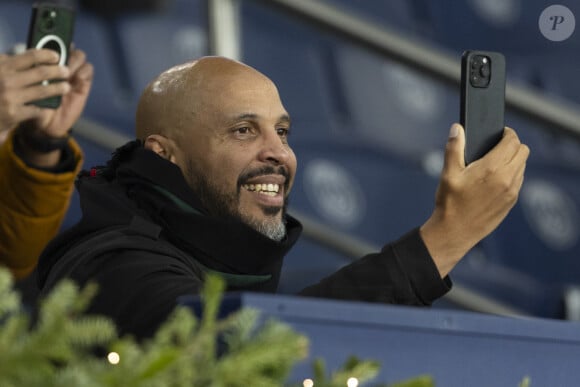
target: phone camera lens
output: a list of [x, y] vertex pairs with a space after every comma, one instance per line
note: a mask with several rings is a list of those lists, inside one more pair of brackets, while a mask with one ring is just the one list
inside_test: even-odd
[[469, 81], [471, 85], [476, 88], [487, 88], [491, 81], [491, 61], [489, 56], [483, 55], [475, 55], [471, 57], [470, 64], [470, 68]]
[[52, 31], [54, 28], [54, 21], [52, 20], [45, 20], [43, 24], [43, 29], [46, 31]]
[[56, 25], [57, 12], [56, 11], [52, 9], [48, 9], [43, 12], [42, 15], [41, 28], [46, 32], [50, 32], [54, 30]]
[[481, 76], [485, 78], [488, 78], [490, 75], [490, 68], [488, 64], [483, 64], [485, 65], [482, 65], [479, 71]]

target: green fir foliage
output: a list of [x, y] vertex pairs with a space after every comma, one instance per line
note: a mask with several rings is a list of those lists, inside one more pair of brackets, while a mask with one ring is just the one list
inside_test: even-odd
[[[33, 323], [29, 312], [23, 309], [18, 292], [14, 291], [11, 277], [6, 270], [0, 270], [0, 385], [4, 387], [37, 386], [47, 387], [68, 385], [82, 387], [171, 387], [175, 386], [232, 387], [268, 387], [285, 385], [291, 369], [308, 355], [308, 339], [285, 324], [272, 320], [261, 322], [259, 312], [248, 307], [219, 320], [217, 316], [224, 288], [224, 282], [216, 276], [209, 276], [202, 293], [203, 311], [201, 320], [195, 317], [188, 307], [178, 307], [151, 339], [139, 343], [131, 337], [119, 337], [111, 320], [101, 316], [85, 315], [84, 311], [97, 290], [93, 285], [80, 289], [69, 281], [62, 281], [40, 305], [37, 322]], [[348, 371], [363, 370], [365, 362], [361, 363]], [[117, 357], [109, 361], [110, 353]]]
[[[80, 289], [70, 281], [63, 281], [41, 302], [37, 318], [33, 323], [30, 312], [22, 307], [19, 294], [14, 290], [11, 275], [0, 267], [0, 387], [56, 387], [64, 386], [87, 387], [248, 387], [303, 386], [290, 384], [288, 378], [293, 367], [308, 357], [308, 339], [284, 323], [269, 319], [263, 322], [258, 311], [250, 308], [241, 309], [222, 319], [218, 319], [218, 312], [224, 289], [224, 282], [217, 276], [208, 276], [202, 294], [203, 312], [200, 320], [187, 307], [177, 307], [165, 323], [151, 339], [139, 342], [129, 336], [119, 337], [115, 325], [107, 317], [84, 314], [84, 311], [97, 290], [96, 286], [90, 285]], [[339, 370], [329, 373], [322, 359], [313, 361], [313, 387], [345, 387], [349, 378], [356, 378], [361, 386], [376, 377], [380, 365], [374, 361], [363, 361], [351, 356]], [[433, 380], [425, 375], [387, 387], [434, 387]], [[529, 387], [529, 380], [525, 379], [519, 387]]]

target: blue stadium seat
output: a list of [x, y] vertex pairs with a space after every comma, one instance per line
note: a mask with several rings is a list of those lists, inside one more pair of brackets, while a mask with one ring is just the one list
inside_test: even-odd
[[[452, 271], [451, 276], [454, 282], [471, 291], [519, 311], [527, 315], [560, 319], [564, 317], [563, 300], [563, 287], [548, 283], [528, 272], [521, 267], [511, 267], [500, 259], [497, 255], [497, 246], [493, 234], [471, 250]], [[444, 299], [435, 303], [434, 307], [449, 307], [448, 302]], [[522, 247], [514, 247], [514, 252]]]
[[107, 23], [100, 17], [87, 12], [78, 12], [76, 21], [74, 42], [76, 46], [86, 52], [87, 58], [94, 66], [94, 77], [93, 84], [84, 113], [86, 117], [128, 136], [134, 136], [134, 117], [136, 105], [135, 99], [130, 97], [130, 92], [122, 81], [122, 74], [119, 69], [114, 46], [111, 42], [110, 32]]
[[131, 13], [116, 17], [109, 26], [114, 29], [117, 36], [123, 66], [131, 88], [134, 94], [133, 98], [137, 99], [149, 82], [163, 71], [175, 65], [189, 61], [207, 53], [207, 41], [204, 2], [199, 0], [175, 0], [169, 3], [168, 9], [163, 12], [149, 13]]
[[331, 135], [333, 122], [337, 118], [330, 115], [333, 90], [330, 82], [331, 78], [326, 72], [325, 60], [326, 50], [325, 37], [310, 26], [301, 23], [282, 13], [252, 2], [242, 2], [242, 33], [243, 61], [268, 76], [277, 86], [283, 103], [292, 118], [293, 132], [291, 136], [293, 140], [319, 139]]
[[418, 160], [428, 153], [444, 149], [449, 129], [452, 123], [459, 121], [459, 104], [458, 91], [438, 82], [419, 72], [347, 44], [336, 45], [336, 62], [338, 77], [337, 81], [341, 86], [350, 118], [346, 129], [366, 142], [382, 146], [386, 150], [402, 157]]
[[417, 7], [416, 1], [402, 0], [391, 0], [387, 1], [381, 0], [367, 0], [363, 1], [343, 0], [327, 0], [326, 2], [337, 6], [351, 14], [363, 18], [379, 25], [384, 25], [401, 33], [407, 33], [414, 34], [420, 31], [423, 22], [421, 9]]
[[[304, 141], [291, 144], [299, 160], [299, 168], [290, 200], [290, 212], [302, 213], [331, 228], [357, 237], [366, 242], [380, 247], [423, 223], [431, 213], [436, 185], [436, 180], [426, 175], [419, 167], [408, 164], [374, 149], [350, 143], [339, 143], [329, 138], [324, 142]], [[303, 237], [286, 258], [279, 290], [284, 293], [293, 293], [317, 281], [349, 263], [352, 259]]]
[[[386, 144], [389, 151], [405, 154], [409, 153], [408, 145], [415, 151], [417, 144], [430, 143], [429, 148], [442, 149], [451, 120], [447, 117], [442, 119], [444, 124], [436, 129], [438, 122], [432, 122], [418, 138], [406, 129], [422, 130], [410, 120], [396, 120], [400, 115], [405, 113], [405, 102], [400, 100], [397, 107], [389, 102], [389, 95], [397, 95], [415, 102], [415, 90], [408, 90], [408, 94], [395, 91], [387, 82], [412, 83], [423, 91], [432, 91], [416, 108], [423, 110], [428, 117], [421, 117], [421, 112], [406, 110], [412, 121], [418, 117], [428, 120], [434, 116], [446, 116], [451, 109], [455, 121], [458, 116], [458, 103], [438, 103], [446, 98], [448, 92], [438, 85], [431, 87], [432, 81], [424, 77], [412, 78], [405, 69], [398, 67], [389, 71], [388, 64], [365, 51], [355, 49], [343, 41], [312, 26], [289, 17], [280, 12], [248, 2], [243, 4], [243, 60], [270, 76], [279, 87], [280, 94], [298, 129], [293, 135], [305, 139], [317, 140], [328, 136], [339, 137], [347, 141], [360, 141], [364, 144]], [[407, 2], [367, 2], [329, 1], [329, 3], [357, 10], [363, 18], [373, 13], [379, 18], [406, 25], [408, 31], [412, 30], [410, 21], [414, 13], [413, 6]], [[313, 127], [307, 132], [301, 130], [303, 126]], [[385, 121], [385, 116], [391, 113], [390, 118], [394, 121]], [[424, 80], [428, 85], [421, 87]]]
[[[565, 289], [580, 282], [580, 201], [579, 167], [564, 169], [561, 164], [549, 166], [544, 162], [531, 162], [526, 175], [526, 180], [518, 203], [498, 229], [485, 239], [467, 255], [454, 271], [452, 277], [460, 284], [532, 315], [553, 318], [564, 317], [563, 300]], [[294, 148], [300, 161], [300, 166], [291, 199], [292, 206], [328, 225], [378, 245], [394, 240], [404, 232], [421, 224], [429, 216], [433, 203], [436, 180], [427, 176], [419, 169], [379, 152], [350, 145], [340, 145], [329, 141], [325, 144], [296, 144]], [[294, 291], [332, 272], [349, 260], [308, 243], [290, 254], [281, 286]]]
[[[501, 226], [469, 253], [453, 272], [453, 278], [464, 286], [532, 315], [553, 318], [564, 318], [563, 301], [565, 289], [580, 282], [580, 202], [580, 164], [565, 168], [561, 158], [552, 159], [542, 156], [530, 160], [526, 174], [526, 180], [518, 203]], [[330, 226], [378, 245], [393, 240], [412, 227], [420, 225], [430, 214], [437, 180], [424, 174], [421, 168], [380, 151], [353, 144], [340, 144], [329, 139], [326, 143], [299, 143], [293, 145], [300, 163], [295, 186], [291, 196], [291, 207], [309, 215]], [[281, 289], [294, 291], [330, 273], [347, 263], [348, 259], [308, 243], [291, 253], [285, 267]], [[558, 141], [547, 145], [547, 153], [562, 145]], [[527, 134], [522, 137], [528, 140], [531, 135]]]
[[[450, 124], [458, 119], [459, 113], [457, 93], [426, 77], [378, 57], [362, 49], [358, 49], [334, 37], [327, 36], [312, 27], [292, 20], [279, 13], [248, 4], [244, 6], [244, 20], [248, 20], [243, 29], [244, 45], [244, 60], [272, 78], [278, 86], [284, 103], [295, 121], [293, 125], [297, 128], [292, 135], [302, 140], [317, 140], [330, 136], [346, 141], [382, 147], [389, 152], [419, 160], [428, 152], [441, 150], [444, 146]], [[313, 127], [307, 133], [303, 127]]]
[[[573, 0], [566, 0], [555, 2], [548, 0], [475, 0], [456, 2], [450, 2], [443, 0], [422, 1], [428, 11], [431, 27], [431, 34], [424, 36], [437, 46], [458, 54], [468, 49], [499, 51], [505, 55], [507, 63], [508, 80], [522, 81], [527, 84], [537, 84], [542, 87], [560, 81], [562, 88], [566, 88], [578, 98], [578, 94], [569, 82], [575, 82], [576, 77], [570, 78], [570, 74], [577, 69], [576, 65], [580, 59], [580, 42], [577, 31], [565, 41], [553, 41], [548, 39], [541, 33], [539, 21], [543, 11], [550, 6], [556, 4], [566, 6], [577, 18], [580, 14], [580, 3]], [[567, 66], [571, 69], [566, 77], [559, 69], [565, 70]], [[573, 83], [577, 91], [578, 83]]]
[[577, 165], [566, 169], [562, 166], [554, 167], [537, 167], [526, 171], [526, 180], [522, 189], [518, 203], [504, 223], [498, 229], [493, 236], [496, 247], [495, 257], [507, 266], [518, 269], [548, 283], [563, 284], [580, 284], [580, 278], [580, 199], [580, 169]]
[[433, 33], [431, 37], [436, 42], [455, 51], [461, 51], [467, 49], [481, 49], [502, 51], [507, 55], [527, 55], [539, 52], [552, 54], [567, 51], [573, 46], [578, 47], [577, 39], [569, 39], [568, 41], [555, 43], [547, 39], [540, 33], [539, 20], [542, 11], [553, 4], [560, 4], [569, 8], [575, 15], [579, 15], [580, 8], [578, 2], [571, 0], [564, 0], [555, 2], [548, 0], [501, 0], [497, 1], [483, 0], [475, 0], [456, 2], [449, 2], [445, 0], [429, 0], [423, 2], [430, 15]]
[[31, 11], [31, 2], [14, 0], [6, 0], [0, 2], [0, 52], [3, 53], [9, 52], [16, 43], [26, 43]]
[[[573, 104], [571, 108], [580, 110], [580, 74], [579, 70], [580, 56], [580, 46], [575, 52], [560, 56], [558, 55], [538, 55], [530, 59], [533, 64], [534, 74], [537, 85], [546, 96], [552, 98], [556, 101], [567, 104]], [[580, 41], [580, 34], [576, 39]]]
[[506, 303], [533, 315], [554, 318], [563, 318], [565, 314], [563, 302], [565, 291], [570, 286], [580, 284], [580, 183], [578, 166], [570, 168], [535, 165], [526, 171], [526, 178], [518, 202], [501, 225], [480, 244], [481, 249], [479, 256], [468, 258], [461, 262], [453, 272], [453, 276], [469, 287], [501, 300]]
[[506, 111], [505, 124], [515, 129], [522, 142], [529, 146], [531, 152], [528, 161], [528, 169], [532, 170], [538, 167], [543, 168], [547, 167], [556, 168], [560, 166], [564, 168], [568, 168], [573, 165], [580, 166], [580, 140], [551, 131], [547, 124], [540, 123], [533, 119], [525, 117], [512, 111]]
[[379, 150], [350, 143], [339, 143], [330, 139], [324, 142], [293, 143], [293, 147], [299, 161], [299, 168], [291, 198], [292, 207], [317, 219], [322, 223], [380, 245], [401, 236], [405, 232], [423, 223], [432, 211], [437, 180], [426, 174], [420, 166], [404, 162], [400, 159]]

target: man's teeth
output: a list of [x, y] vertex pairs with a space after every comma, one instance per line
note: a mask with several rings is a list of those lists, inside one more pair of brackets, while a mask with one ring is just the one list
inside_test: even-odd
[[274, 196], [279, 192], [279, 184], [274, 184], [268, 183], [270, 184], [245, 184], [244, 183], [243, 188], [249, 191], [254, 191], [263, 194]]

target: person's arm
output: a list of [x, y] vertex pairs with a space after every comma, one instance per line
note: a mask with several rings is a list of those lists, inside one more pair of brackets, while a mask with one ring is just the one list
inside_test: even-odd
[[499, 226], [516, 202], [523, 183], [526, 163], [530, 150], [526, 145], [522, 144], [514, 130], [506, 127], [502, 141], [483, 157], [466, 166], [464, 160], [465, 138], [464, 130], [458, 123], [451, 127], [450, 137], [447, 143], [444, 166], [435, 198], [435, 208], [431, 216], [420, 228], [421, 235], [442, 277], [446, 276], [465, 255], [474, 246]]
[[[0, 151], [0, 249], [0, 263], [11, 269], [16, 278], [23, 278], [32, 271], [43, 248], [57, 232], [68, 207], [73, 188], [73, 181], [82, 163], [82, 154], [77, 144], [69, 138], [70, 129], [79, 117], [85, 105], [92, 83], [93, 69], [81, 50], [72, 50], [67, 67], [57, 66], [58, 56], [54, 51], [33, 49], [17, 55], [0, 55], [0, 141], [3, 145]], [[29, 102], [55, 95], [62, 95], [62, 101], [59, 109], [49, 109], [37, 107]], [[59, 78], [62, 82], [43, 84], [41, 80]]]
[[57, 233], [68, 208], [73, 189], [73, 182], [81, 167], [82, 157], [81, 150], [74, 140], [70, 139], [67, 146], [67, 157], [66, 164], [71, 164], [66, 171], [52, 172], [35, 168], [28, 165], [14, 152], [13, 132], [0, 148], [0, 215], [0, 263], [8, 267], [17, 279], [26, 277], [35, 267], [38, 257], [45, 246]]
[[522, 185], [525, 167], [529, 149], [521, 143], [513, 130], [506, 127], [502, 141], [484, 157], [466, 166], [464, 160], [465, 138], [463, 128], [455, 123], [451, 130], [445, 154], [445, 163], [436, 195], [435, 208], [430, 218], [417, 230], [412, 231], [396, 242], [386, 245], [380, 253], [369, 255], [345, 267], [317, 284], [303, 290], [300, 295], [411, 305], [429, 305], [436, 299], [444, 295], [451, 285], [448, 275], [453, 268], [467, 253], [476, 244], [490, 233], [501, 223], [515, 203]]
[[451, 287], [451, 281], [447, 278], [442, 279], [429, 253], [420, 236], [416, 228], [398, 240], [385, 246], [379, 253], [370, 254], [348, 265], [316, 284], [302, 290], [299, 294], [304, 296], [373, 302], [404, 305], [428, 306], [435, 300], [445, 294]]

